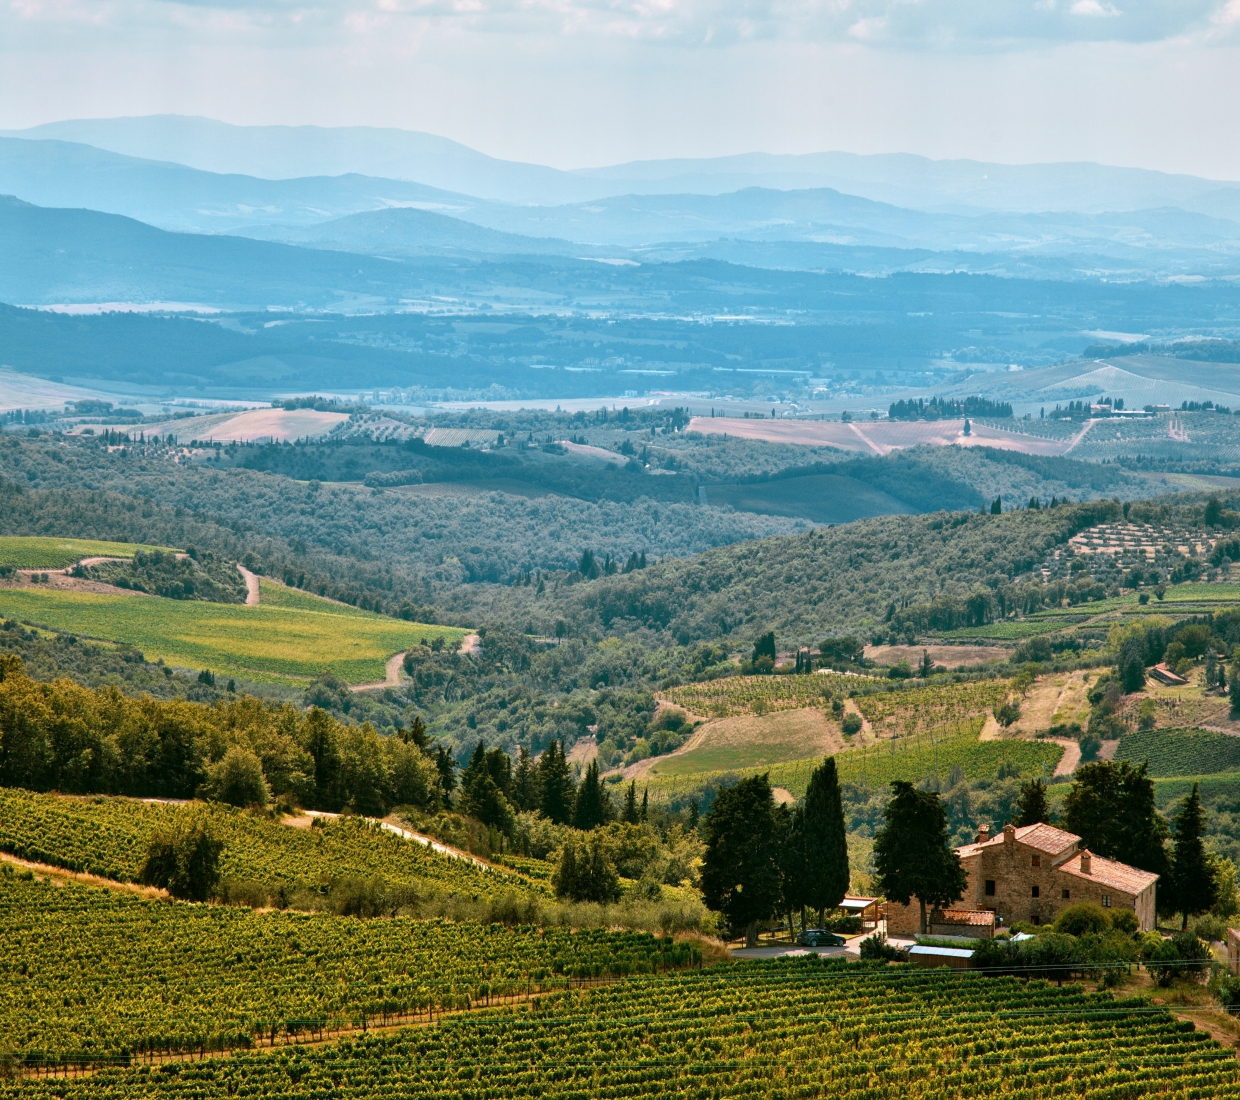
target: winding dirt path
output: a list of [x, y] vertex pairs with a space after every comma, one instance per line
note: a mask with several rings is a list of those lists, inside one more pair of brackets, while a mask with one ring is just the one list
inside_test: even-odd
[[260, 602], [260, 591], [259, 580], [257, 576], [239, 564], [236, 567], [244, 579], [247, 587], [247, 596], [245, 602], [245, 606], [257, 606]]
[[350, 686], [350, 690], [355, 693], [365, 691], [399, 687], [401, 682], [401, 675], [405, 652], [404, 650], [390, 657], [385, 666], [385, 681], [375, 682]]
[[[363, 818], [367, 823], [379, 825], [380, 829], [407, 840], [414, 841], [440, 854], [469, 862], [485, 870], [504, 870], [464, 851], [436, 840], [428, 836], [399, 826], [389, 821], [372, 818]], [[338, 820], [341, 814], [323, 811], [305, 810], [303, 816], [313, 819]], [[296, 824], [296, 819], [286, 819], [292, 827], [302, 827]]]
[[1081, 760], [1081, 752], [1079, 744], [1074, 740], [1055, 738], [1051, 740], [1065, 750], [1053, 774], [1055, 776], [1068, 776], [1074, 773]]

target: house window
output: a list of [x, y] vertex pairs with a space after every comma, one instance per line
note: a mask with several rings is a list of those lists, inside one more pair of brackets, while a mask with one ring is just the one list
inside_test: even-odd
[[1111, 908], [1111, 896], [1104, 894], [1101, 899], [1103, 908]]
[[1063, 900], [1070, 900], [1070, 890], [1065, 888], [1062, 893]]
[[985, 882], [985, 895], [989, 897], [995, 896], [996, 892], [996, 881], [988, 878]]
[[1040, 887], [1035, 884], [1032, 888], [1032, 898], [1040, 898]]
[[1040, 866], [1040, 855], [1032, 855], [1032, 866], [1036, 868]]

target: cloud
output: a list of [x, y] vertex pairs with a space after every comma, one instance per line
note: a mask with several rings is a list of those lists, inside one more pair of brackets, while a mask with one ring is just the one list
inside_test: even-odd
[[1111, 4], [1104, 4], [1096, 0], [1077, 0], [1071, 6], [1070, 11], [1072, 15], [1091, 17], [1119, 17], [1122, 13]]
[[1207, 40], [1240, 23], [1240, 0], [6, 0], [0, 0], [0, 39], [9, 20], [50, 26], [101, 25], [150, 32], [161, 24], [171, 27], [211, 26], [210, 12], [231, 12], [224, 24], [235, 30], [273, 33], [285, 28], [293, 37], [342, 34], [380, 40], [387, 36], [418, 35], [418, 26], [459, 27], [465, 32], [548, 39], [594, 37], [628, 42], [715, 48], [762, 40], [821, 45], [851, 43], [869, 48], [931, 51], [1012, 50], [1074, 42], [1155, 42], [1196, 34]]

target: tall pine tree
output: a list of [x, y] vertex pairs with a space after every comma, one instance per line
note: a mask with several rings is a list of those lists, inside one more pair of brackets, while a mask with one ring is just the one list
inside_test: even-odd
[[531, 811], [541, 809], [541, 792], [537, 765], [533, 763], [529, 752], [523, 745], [519, 750], [518, 761], [513, 774], [513, 803], [518, 810]]
[[1131, 865], [1155, 874], [1165, 875], [1168, 869], [1165, 842], [1168, 833], [1167, 824], [1156, 809], [1153, 786], [1144, 763], [1134, 768], [1127, 760], [1119, 765], [1109, 761], [1100, 761], [1078, 767], [1072, 788], [1064, 802], [1064, 819], [1067, 830], [1080, 836], [1085, 847], [1095, 854]]

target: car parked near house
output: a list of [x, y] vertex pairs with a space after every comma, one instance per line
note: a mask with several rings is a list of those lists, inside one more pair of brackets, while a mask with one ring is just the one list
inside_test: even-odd
[[797, 943], [802, 946], [818, 947], [823, 946], [844, 946], [846, 942], [844, 937], [825, 929], [806, 929], [797, 936]]

